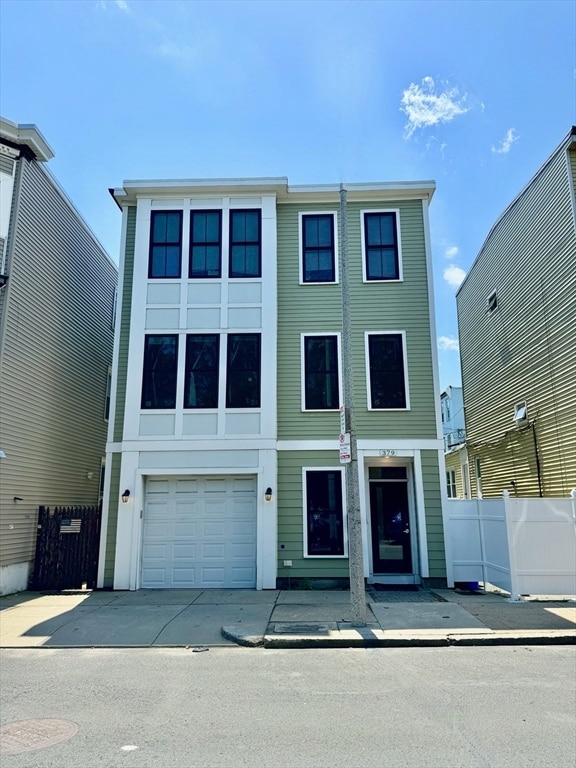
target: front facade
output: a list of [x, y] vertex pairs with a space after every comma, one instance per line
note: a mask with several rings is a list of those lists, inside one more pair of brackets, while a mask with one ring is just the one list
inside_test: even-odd
[[0, 595], [26, 589], [34, 557], [38, 506], [98, 504], [105, 452], [117, 269], [45, 166], [54, 154], [37, 128], [0, 119], [0, 527]]
[[576, 163], [576, 127], [568, 135], [494, 225], [458, 293], [457, 300], [470, 488], [472, 496], [497, 497], [506, 489], [514, 496], [567, 497], [576, 485]]
[[[283, 178], [221, 181], [129, 182], [112, 192], [123, 213], [120, 310], [116, 339], [99, 578], [99, 586], [126, 589], [173, 587], [268, 588], [314, 579], [345, 580], [349, 576], [344, 471], [339, 452], [340, 412], [343, 394], [341, 248], [347, 247], [352, 321], [351, 340], [365, 573], [370, 580], [404, 584], [445, 578], [442, 520], [442, 439], [434, 343], [428, 209], [433, 183], [348, 185], [344, 196], [338, 186], [293, 187]], [[347, 235], [343, 241], [341, 221], [346, 220]]]

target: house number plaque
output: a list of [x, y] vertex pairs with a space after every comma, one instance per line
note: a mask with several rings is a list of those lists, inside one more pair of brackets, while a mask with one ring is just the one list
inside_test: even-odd
[[378, 454], [382, 457], [391, 456], [395, 456], [397, 452], [393, 449], [381, 449]]

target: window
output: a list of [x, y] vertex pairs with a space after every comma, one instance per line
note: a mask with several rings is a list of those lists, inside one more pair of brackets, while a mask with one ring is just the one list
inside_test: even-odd
[[368, 340], [368, 367], [369, 405], [370, 409], [405, 409], [409, 408], [407, 393], [407, 377], [405, 367], [405, 349], [403, 333], [387, 333], [385, 334], [367, 334]]
[[142, 409], [157, 409], [174, 408], [176, 404], [176, 390], [178, 347], [178, 337], [174, 335], [146, 335], [145, 340], [142, 396], [141, 405]]
[[302, 214], [301, 219], [302, 268], [302, 283], [336, 282], [334, 223], [334, 213], [326, 214]]
[[447, 492], [448, 498], [457, 498], [456, 481], [455, 470], [447, 470], [446, 474]]
[[475, 468], [477, 487], [477, 494], [478, 498], [482, 498], [482, 480], [481, 467], [481, 463], [479, 458], [475, 458]]
[[493, 312], [498, 307], [498, 303], [497, 292], [493, 291], [487, 298], [487, 309], [489, 313]]
[[305, 526], [304, 557], [326, 556], [331, 557], [342, 557], [346, 555], [345, 543], [342, 485], [342, 471], [338, 469], [304, 470]]
[[219, 335], [215, 334], [209, 335], [187, 335], [186, 340], [186, 352], [184, 398], [184, 408], [218, 408], [219, 372]]
[[303, 337], [304, 379], [304, 410], [325, 410], [338, 409], [340, 404], [339, 383], [338, 348], [338, 337], [334, 335], [312, 335]]
[[515, 425], [519, 427], [526, 426], [529, 422], [527, 410], [527, 405], [526, 401], [520, 401], [514, 404], [514, 416], [513, 418]]
[[261, 277], [261, 210], [231, 210], [230, 215], [230, 243], [229, 276], [242, 278]]
[[261, 339], [259, 334], [229, 334], [227, 341], [227, 365], [226, 408], [260, 408], [260, 398]]
[[182, 243], [182, 211], [153, 211], [151, 215], [151, 229], [149, 263], [149, 278], [180, 278], [181, 247]]
[[191, 211], [189, 278], [200, 278], [221, 277], [221, 255], [222, 221], [221, 211]]
[[363, 232], [364, 266], [365, 281], [397, 280], [401, 280], [399, 236], [397, 224], [398, 216], [398, 211], [390, 211], [386, 212], [363, 212]]

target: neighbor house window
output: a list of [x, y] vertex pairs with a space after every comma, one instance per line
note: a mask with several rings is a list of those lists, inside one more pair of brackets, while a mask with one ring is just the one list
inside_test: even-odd
[[405, 342], [403, 333], [387, 333], [383, 334], [369, 333], [367, 337], [368, 356], [368, 369], [367, 373], [369, 394], [369, 408], [374, 409], [405, 409], [409, 407], [407, 391], [407, 378], [405, 356]]
[[340, 406], [338, 351], [338, 335], [311, 335], [303, 337], [304, 403], [304, 410], [335, 410]]
[[261, 277], [261, 210], [231, 210], [230, 215], [230, 241], [229, 276], [242, 278]]
[[496, 310], [498, 306], [498, 301], [497, 292], [493, 291], [487, 298], [487, 309], [490, 313]]
[[456, 481], [456, 476], [454, 470], [447, 470], [446, 474], [447, 492], [448, 498], [457, 498]]
[[302, 283], [323, 283], [336, 281], [336, 262], [335, 255], [334, 214], [330, 213], [323, 214], [302, 214], [301, 219], [302, 275]]
[[398, 224], [398, 211], [374, 212], [364, 212], [362, 221], [363, 227], [364, 275], [366, 281], [401, 280], [401, 269]]
[[228, 334], [227, 341], [227, 363], [226, 408], [259, 408], [261, 400], [260, 389], [261, 367], [261, 339], [260, 334]]
[[104, 416], [104, 420], [107, 421], [109, 420], [110, 412], [111, 396], [111, 392], [112, 370], [109, 366], [107, 371], [106, 386], [105, 403]]
[[221, 211], [191, 211], [189, 278], [221, 278], [221, 253], [222, 219]]
[[153, 211], [151, 215], [151, 228], [149, 262], [149, 278], [180, 278], [180, 272], [182, 237], [182, 211]]
[[218, 408], [220, 336], [216, 334], [208, 334], [204, 335], [186, 335], [186, 351], [184, 397], [184, 408]]
[[142, 396], [141, 405], [142, 409], [159, 409], [174, 408], [176, 404], [176, 394], [178, 347], [178, 337], [174, 335], [146, 335], [145, 339]]
[[303, 473], [305, 508], [305, 526], [304, 557], [341, 557], [346, 555], [345, 526], [343, 507], [343, 494], [342, 471], [338, 469], [305, 469]]

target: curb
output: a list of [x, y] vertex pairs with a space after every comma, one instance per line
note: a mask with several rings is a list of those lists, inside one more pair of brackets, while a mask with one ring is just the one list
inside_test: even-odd
[[550, 630], [540, 632], [508, 630], [497, 632], [458, 634], [449, 633], [441, 634], [426, 633], [406, 635], [392, 634], [382, 637], [348, 637], [338, 632], [330, 637], [315, 637], [307, 635], [287, 635], [261, 634], [251, 631], [243, 631], [235, 627], [222, 627], [221, 632], [223, 637], [243, 647], [277, 649], [361, 648], [436, 647], [509, 646], [530, 645], [576, 645], [576, 631]]

